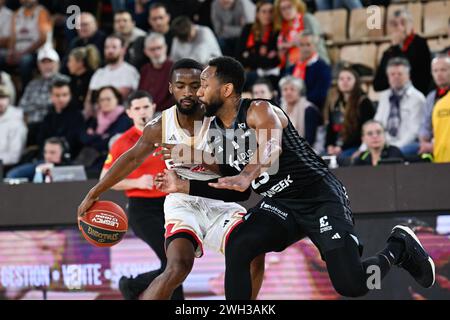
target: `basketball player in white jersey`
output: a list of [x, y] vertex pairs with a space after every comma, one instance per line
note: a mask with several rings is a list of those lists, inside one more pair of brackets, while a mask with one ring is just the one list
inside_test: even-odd
[[[167, 265], [163, 273], [154, 279], [142, 296], [143, 299], [169, 299], [174, 291], [185, 279], [191, 271], [195, 257], [201, 257], [204, 245], [216, 251], [224, 253], [225, 244], [229, 236], [235, 227], [243, 222], [242, 218], [246, 212], [245, 208], [233, 202], [228, 202], [200, 197], [187, 194], [176, 193], [167, 196], [165, 202], [165, 228]], [[142, 136], [135, 146], [121, 156], [114, 164], [107, 173], [89, 192], [78, 208], [78, 216], [84, 215], [102, 193], [109, 189], [124, 178], [141, 164], [149, 154], [155, 152], [155, 146], [165, 143], [191, 146], [200, 150], [206, 148], [206, 135], [211, 120], [204, 117], [204, 111], [200, 106], [196, 93], [200, 86], [200, 74], [203, 69], [202, 65], [192, 59], [182, 59], [175, 63], [171, 71], [171, 81], [169, 85], [169, 91], [173, 94], [177, 104], [166, 110], [159, 116], [146, 125]], [[208, 180], [219, 177], [216, 173], [196, 165], [175, 164], [169, 164], [179, 175], [187, 179]], [[254, 291], [253, 297], [256, 297], [262, 282], [263, 260], [255, 259], [252, 268]], [[221, 194], [216, 198], [231, 201], [239, 201], [246, 200], [249, 196], [239, 192], [221, 189]], [[195, 184], [190, 187], [195, 189]]]

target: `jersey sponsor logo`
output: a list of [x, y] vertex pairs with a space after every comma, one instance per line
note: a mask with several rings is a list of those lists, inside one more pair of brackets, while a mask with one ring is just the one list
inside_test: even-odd
[[260, 209], [276, 214], [279, 217], [284, 220], [288, 217], [288, 213], [285, 212], [274, 206], [268, 204], [264, 201], [263, 201], [260, 206]]
[[332, 230], [332, 226], [330, 225], [329, 224], [328, 220], [328, 216], [324, 216], [319, 219], [320, 227], [320, 233], [323, 233]]
[[193, 167], [192, 168], [191, 166], [190, 171], [195, 172], [205, 172], [206, 170], [202, 165], [198, 165]]
[[265, 192], [262, 192], [261, 194], [262, 196], [271, 197], [289, 187], [293, 182], [293, 181], [290, 177], [290, 175], [289, 174], [286, 178], [280, 181]]

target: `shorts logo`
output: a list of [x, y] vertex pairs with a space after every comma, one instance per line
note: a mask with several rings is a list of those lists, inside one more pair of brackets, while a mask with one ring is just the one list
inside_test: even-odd
[[332, 226], [329, 225], [328, 218], [327, 216], [324, 216], [319, 219], [320, 225], [320, 233], [326, 232], [332, 230]]
[[260, 208], [264, 210], [275, 214], [279, 217], [284, 220], [288, 217], [288, 213], [284, 212], [276, 207], [268, 204], [263, 201], [260, 206]]

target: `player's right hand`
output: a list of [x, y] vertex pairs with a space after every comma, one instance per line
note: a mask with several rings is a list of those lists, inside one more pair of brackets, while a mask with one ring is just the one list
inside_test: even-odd
[[172, 170], [165, 169], [163, 173], [159, 173], [156, 175], [155, 182], [157, 189], [165, 193], [189, 193], [189, 181], [180, 179], [178, 175]]
[[[183, 144], [168, 144], [164, 143], [162, 144], [155, 144], [155, 148], [161, 147], [161, 150], [155, 153], [156, 156], [161, 155], [164, 160], [171, 160], [177, 164], [193, 164], [196, 156], [196, 152], [200, 152], [193, 147]], [[201, 160], [201, 155], [197, 155], [197, 159], [199, 156]]]
[[98, 197], [94, 197], [89, 193], [88, 193], [79, 206], [77, 212], [77, 216], [80, 217], [84, 216], [85, 214], [94, 203], [99, 199]]

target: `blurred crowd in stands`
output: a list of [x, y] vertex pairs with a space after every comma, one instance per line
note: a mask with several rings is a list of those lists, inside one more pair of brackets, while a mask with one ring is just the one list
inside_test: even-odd
[[[108, 1], [22, 0], [0, 0], [0, 157], [6, 178], [26, 178], [30, 181], [44, 181], [39, 174], [54, 165], [77, 164], [85, 166], [89, 177], [97, 178], [113, 141], [132, 126], [124, 102], [130, 93], [139, 89], [151, 93], [157, 114], [175, 103], [168, 89], [170, 67], [180, 58], [192, 58], [205, 65], [210, 58], [225, 55], [233, 56], [241, 62], [247, 71], [244, 97], [271, 99], [285, 111], [298, 131], [320, 155], [336, 157], [338, 165], [374, 165], [397, 162], [450, 162], [450, 1], [413, 2], [382, 0], [259, 0], [112, 0]], [[369, 19], [379, 19], [377, 28], [369, 28]], [[82, 13], [74, 17], [71, 7], [75, 3]]]

